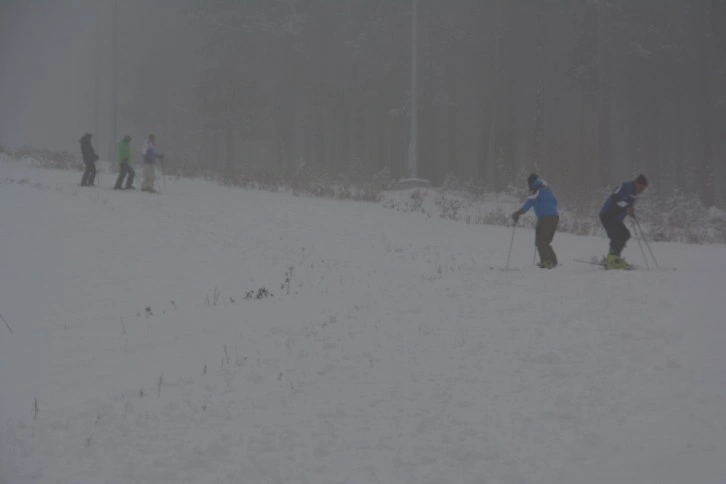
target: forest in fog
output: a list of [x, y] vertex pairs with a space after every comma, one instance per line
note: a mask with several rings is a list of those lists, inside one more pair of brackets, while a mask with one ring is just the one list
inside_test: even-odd
[[[86, 83], [88, 131], [94, 132], [103, 154], [112, 157], [111, 145], [128, 132], [139, 145], [147, 133], [154, 132], [171, 165], [181, 170], [213, 170], [233, 182], [241, 177], [290, 178], [303, 166], [311, 172], [348, 180], [365, 180], [384, 170], [394, 178], [419, 177], [438, 185], [451, 178], [496, 190], [523, 183], [527, 173], [534, 170], [557, 187], [559, 197], [572, 202], [644, 172], [654, 188], [661, 195], [676, 191], [697, 197], [704, 206], [723, 205], [726, 199], [721, 188], [726, 180], [726, 2], [718, 0], [198, 0], [124, 1], [85, 2], [84, 13], [89, 36]], [[412, 174], [408, 167], [412, 139], [416, 140], [417, 170]], [[416, 103], [412, 103], [412, 66], [416, 52]], [[412, 106], [416, 106], [416, 136], [412, 138]], [[25, 8], [18, 1], [13, 12]]]

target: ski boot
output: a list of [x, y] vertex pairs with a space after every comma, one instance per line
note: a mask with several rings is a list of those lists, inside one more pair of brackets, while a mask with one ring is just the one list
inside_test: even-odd
[[633, 268], [625, 259], [618, 255], [614, 254], [609, 254], [605, 260], [604, 267], [609, 270], [629, 270]]
[[538, 267], [545, 269], [551, 269], [555, 267], [556, 267], [556, 263], [555, 263], [551, 261], [543, 261], [539, 263], [538, 262]]

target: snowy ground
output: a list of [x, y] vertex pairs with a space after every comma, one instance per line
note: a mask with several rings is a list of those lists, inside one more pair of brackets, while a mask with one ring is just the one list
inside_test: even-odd
[[[78, 188], [79, 173], [34, 169], [21, 162], [0, 161], [0, 312], [15, 333], [0, 322], [0, 484], [50, 483], [501, 484], [726, 483], [726, 321], [722, 310], [726, 284], [726, 246], [652, 245], [660, 265], [678, 270], [611, 272], [572, 260], [603, 254], [605, 239], [558, 234], [554, 241], [562, 266], [549, 272], [532, 267], [533, 232], [524, 228], [516, 231], [511, 271], [502, 271], [512, 231], [508, 228], [466, 224], [392, 210], [379, 204], [334, 201], [220, 187], [202, 181], [168, 180], [166, 195], [112, 191], [112, 175], [103, 173], [99, 188]], [[266, 288], [272, 297], [245, 300], [245, 293]], [[642, 264], [636, 243], [623, 255]]]

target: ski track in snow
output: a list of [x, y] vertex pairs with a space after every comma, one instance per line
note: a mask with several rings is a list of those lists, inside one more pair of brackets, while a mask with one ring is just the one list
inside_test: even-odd
[[[531, 266], [533, 231], [518, 229], [512, 254], [513, 271], [490, 270], [504, 266], [512, 229], [448, 221], [387, 209], [377, 204], [326, 200], [221, 187], [202, 181], [167, 179], [168, 193], [157, 195], [76, 186], [80, 173], [33, 169], [25, 163], [0, 160], [0, 311], [16, 333], [0, 327], [0, 484], [49, 483], [404, 483], [573, 484], [726, 482], [726, 327], [721, 309], [726, 281], [726, 247], [652, 243], [658, 261], [678, 271], [608, 271], [572, 261], [603, 253], [606, 239], [557, 234], [553, 245], [563, 265], [551, 271]], [[274, 295], [261, 299], [245, 299], [245, 293], [264, 288]], [[641, 264], [634, 241], [623, 255]], [[115, 175], [102, 173], [101, 184], [110, 185]]]

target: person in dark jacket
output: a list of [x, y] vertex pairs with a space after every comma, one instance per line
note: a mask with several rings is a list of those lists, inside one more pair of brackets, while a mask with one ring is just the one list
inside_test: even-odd
[[82, 157], [85, 165], [85, 170], [82, 177], [81, 186], [95, 186], [94, 182], [96, 173], [95, 163], [99, 158], [92, 146], [91, 141], [92, 135], [89, 133], [85, 133], [80, 140]]
[[131, 138], [129, 135], [125, 135], [123, 139], [118, 143], [117, 156], [119, 163], [119, 174], [113, 189], [120, 190], [124, 189], [122, 185], [125, 178], [127, 175], [125, 189], [130, 190], [134, 190], [133, 183], [135, 172], [131, 165], [131, 155], [130, 144]]
[[634, 207], [638, 195], [643, 192], [648, 185], [648, 181], [644, 175], [640, 174], [634, 180], [625, 182], [612, 192], [603, 205], [599, 213], [600, 219], [610, 241], [609, 252], [603, 263], [607, 269], [630, 269], [631, 267], [620, 254], [631, 236], [630, 232], [625, 225], [624, 220], [627, 215], [635, 217], [635, 211]]
[[559, 216], [557, 206], [557, 201], [551, 189], [546, 182], [533, 173], [529, 175], [527, 182], [530, 190], [530, 194], [520, 209], [514, 212], [511, 216], [516, 224], [521, 215], [527, 212], [530, 208], [534, 208], [534, 212], [537, 218], [537, 223], [535, 229], [535, 242], [540, 258], [539, 268], [554, 268], [558, 263], [556, 255], [551, 244], [559, 222]]

